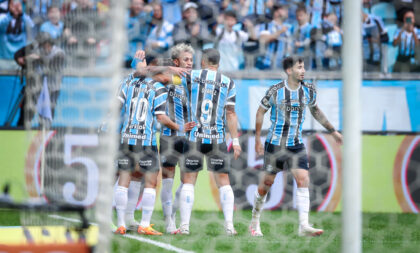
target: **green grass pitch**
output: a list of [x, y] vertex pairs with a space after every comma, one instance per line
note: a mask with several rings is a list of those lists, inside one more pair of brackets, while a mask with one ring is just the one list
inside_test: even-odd
[[[222, 212], [193, 211], [191, 219], [190, 236], [176, 235], [150, 236], [139, 236], [168, 244], [184, 250], [199, 252], [339, 252], [341, 248], [341, 213], [310, 213], [310, 220], [317, 227], [323, 228], [325, 232], [321, 237], [303, 238], [297, 236], [297, 211], [264, 211], [261, 218], [261, 227], [265, 237], [257, 238], [249, 236], [248, 229], [251, 213], [248, 209], [248, 211], [235, 211], [234, 221], [238, 236], [228, 237], [224, 233]], [[363, 235], [362, 242], [363, 252], [420, 252], [420, 216], [415, 214], [363, 213]], [[115, 235], [112, 242], [112, 252], [170, 252], [160, 247]], [[19, 225], [19, 213], [8, 210], [0, 210], [0, 226], [14, 226]], [[153, 216], [152, 221], [158, 231], [164, 231], [164, 224], [162, 212], [156, 211]], [[136, 218], [140, 220], [141, 212], [136, 211]], [[136, 235], [135, 231], [128, 233]]]

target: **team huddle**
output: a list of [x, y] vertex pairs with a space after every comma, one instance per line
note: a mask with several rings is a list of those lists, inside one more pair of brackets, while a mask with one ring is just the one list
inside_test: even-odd
[[[217, 49], [207, 49], [203, 51], [201, 59], [201, 70], [192, 70], [194, 51], [190, 45], [179, 44], [171, 49], [171, 59], [155, 59], [146, 65], [144, 52], [139, 52], [134, 63], [137, 71], [127, 77], [122, 84], [117, 97], [121, 104], [121, 115], [122, 121], [118, 165], [119, 172], [118, 185], [114, 191], [114, 196], [117, 214], [117, 223], [116, 234], [125, 234], [127, 230], [136, 230], [139, 234], [154, 235], [163, 234], [152, 228], [151, 220], [156, 198], [156, 187], [160, 168], [162, 168], [161, 199], [167, 234], [189, 234], [191, 212], [194, 201], [194, 188], [198, 173], [206, 160], [207, 169], [211, 171], [219, 191], [221, 205], [225, 220], [224, 225], [227, 236], [237, 234], [233, 224], [234, 204], [234, 194], [229, 180], [230, 156], [227, 151], [226, 141], [227, 129], [232, 139], [233, 155], [236, 160], [241, 153], [237, 127], [238, 121], [235, 111], [236, 89], [234, 81], [218, 71], [220, 55]], [[316, 103], [316, 89], [311, 85], [303, 82], [305, 70], [303, 60], [298, 58], [288, 57], [282, 62], [289, 79], [271, 86], [262, 100], [256, 116], [256, 153], [264, 156], [264, 174], [255, 193], [254, 204], [249, 232], [253, 236], [263, 236], [260, 227], [260, 216], [269, 190], [277, 172], [288, 168], [292, 173], [297, 183], [296, 205], [299, 216], [299, 236], [314, 236], [322, 234], [324, 230], [313, 228], [309, 223], [309, 166], [305, 147], [302, 141], [302, 125], [305, 118], [305, 109], [307, 105], [312, 114], [332, 135], [337, 142], [341, 143], [342, 137], [328, 121]], [[264, 115], [271, 108], [271, 125], [264, 147], [261, 142], [261, 131]], [[145, 183], [142, 198], [142, 214], [140, 223], [134, 219], [134, 213], [139, 197], [142, 179]], [[181, 168], [181, 183], [173, 200], [172, 191], [176, 164]], [[175, 217], [179, 209], [180, 221], [177, 229]], [[159, 150], [157, 146], [156, 132], [160, 130]], [[181, 77], [173, 73], [181, 73]]]

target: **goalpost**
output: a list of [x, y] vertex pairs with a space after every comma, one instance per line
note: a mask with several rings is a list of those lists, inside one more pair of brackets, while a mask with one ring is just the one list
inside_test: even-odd
[[342, 252], [349, 253], [354, 253], [361, 252], [362, 247], [361, 240], [361, 227], [362, 223], [361, 210], [361, 126], [360, 94], [362, 75], [362, 62], [361, 58], [362, 54], [361, 45], [361, 8], [362, 4], [360, 0], [344, 0], [344, 14], [343, 27], [344, 33], [343, 56], [343, 113], [344, 119], [343, 130], [344, 136], [343, 159], [343, 176], [342, 180], [343, 190], [343, 208], [342, 215], [343, 225], [342, 236], [343, 234]]

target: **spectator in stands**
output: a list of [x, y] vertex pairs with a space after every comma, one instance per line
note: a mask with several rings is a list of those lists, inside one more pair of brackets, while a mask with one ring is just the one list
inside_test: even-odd
[[320, 28], [324, 17], [328, 13], [334, 12], [337, 16], [340, 24], [341, 23], [342, 9], [342, 0], [306, 0], [306, 7], [308, 11], [309, 15], [309, 20], [312, 25], [316, 27]]
[[55, 4], [59, 4], [59, 1], [55, 0], [33, 0], [31, 1], [25, 1], [25, 12], [30, 15], [37, 27], [48, 19], [48, 9]]
[[49, 33], [54, 40], [58, 41], [61, 37], [63, 32], [64, 24], [61, 20], [60, 9], [56, 6], [50, 6], [48, 10], [48, 21], [44, 22], [41, 26], [40, 28], [40, 32], [45, 32]]
[[260, 38], [260, 43], [266, 44], [266, 51], [262, 61], [257, 61], [257, 67], [261, 69], [275, 69], [282, 68], [282, 61], [284, 57], [290, 54], [292, 50], [290, 41], [291, 37], [291, 26], [283, 21], [288, 18], [288, 8], [284, 5], [274, 5], [272, 9], [272, 14], [273, 18], [272, 21], [266, 24], [260, 24], [257, 34]]
[[206, 23], [209, 30], [209, 31], [213, 31], [214, 30], [216, 25], [217, 25], [216, 17], [220, 16], [219, 15], [219, 4], [221, 4], [215, 1], [211, 0], [190, 0], [187, 2], [194, 3], [198, 6], [197, 9], [198, 15], [202, 21]]
[[[216, 39], [214, 44], [214, 48], [218, 49], [220, 53], [220, 68], [226, 71], [233, 71], [238, 70], [243, 67], [244, 61], [244, 57], [242, 47], [243, 43], [249, 39], [249, 34], [241, 30], [234, 30], [234, 27], [237, 22], [237, 17], [235, 12], [231, 11], [226, 11], [223, 15], [224, 23], [223, 21], [223, 26], [219, 26], [216, 30]], [[248, 26], [248, 30], [252, 30], [252, 22], [245, 22]]]
[[131, 2], [127, 19], [127, 26], [126, 24], [127, 31], [128, 45], [128, 49], [125, 56], [125, 67], [130, 68], [133, 57], [137, 50], [144, 50], [147, 37], [147, 23], [151, 22], [152, 18], [151, 14], [152, 8], [149, 6], [145, 6], [143, 0], [131, 0]]
[[[60, 92], [62, 76], [62, 70], [64, 66], [65, 55], [63, 50], [54, 44], [54, 41], [49, 33], [41, 32], [37, 37], [36, 42], [22, 48], [15, 53], [14, 58], [17, 63], [25, 70], [26, 76], [26, 85], [21, 93], [23, 98], [21, 114], [18, 121], [18, 126], [24, 126], [25, 123], [30, 124], [40, 102], [39, 100], [41, 92], [48, 92], [50, 107], [49, 117], [39, 111], [37, 112], [42, 116], [40, 124], [50, 124], [52, 119], [54, 116], [54, 110]], [[44, 86], [44, 82], [46, 82], [47, 90], [43, 90]]]
[[362, 14], [362, 18], [363, 26], [362, 30], [363, 44], [364, 71], [380, 71], [382, 56], [382, 43], [388, 43], [389, 39], [388, 35], [381, 18], [375, 16], [371, 14], [365, 13], [363, 10]]
[[172, 33], [174, 26], [163, 18], [162, 5], [156, 2], [152, 4], [153, 14], [151, 22], [147, 23], [147, 31], [151, 31], [147, 35], [146, 45], [145, 50], [148, 56], [152, 55], [155, 57], [164, 53], [173, 45], [173, 40]]
[[22, 12], [22, 6], [21, 1], [17, 0], [10, 0], [8, 6], [9, 12], [6, 14], [0, 14], [0, 69], [13, 69], [18, 67], [13, 61], [13, 56], [16, 51], [26, 45], [29, 37], [29, 40], [32, 36], [32, 30], [28, 35], [27, 31], [34, 29], [34, 24], [29, 16]]
[[311, 55], [310, 49], [311, 37], [311, 31], [313, 27], [309, 22], [309, 18], [305, 7], [303, 6], [296, 9], [296, 18], [298, 22], [297, 26], [293, 28], [293, 32], [292, 39], [293, 37], [294, 48], [293, 53], [300, 56], [304, 59], [306, 67], [310, 69]]
[[265, 20], [270, 17], [270, 10], [272, 9], [275, 2], [274, 0], [245, 0], [244, 2], [244, 6], [247, 10], [246, 16], [247, 18], [252, 20], [254, 23]]
[[181, 5], [179, 0], [161, 0], [162, 7], [163, 11], [163, 14], [166, 20], [172, 24], [175, 24], [181, 21], [182, 21], [182, 16]]
[[92, 65], [95, 61], [96, 45], [99, 39], [98, 35], [100, 32], [100, 27], [101, 23], [99, 19], [98, 14], [94, 8], [92, 0], [77, 0], [77, 7], [69, 12], [65, 17], [64, 22], [64, 30], [63, 34], [65, 41], [66, 49], [73, 58], [73, 66], [82, 67], [86, 64]]
[[212, 39], [208, 29], [207, 24], [199, 19], [197, 9], [198, 5], [192, 2], [187, 2], [183, 7], [183, 21], [175, 25], [173, 33], [174, 43], [176, 44], [183, 43], [190, 44], [196, 51], [194, 63], [199, 63], [201, 56], [201, 50], [205, 44], [212, 42]]
[[364, 0], [362, 1], [363, 11], [366, 13], [371, 13], [372, 1], [373, 0]]
[[416, 59], [415, 54], [420, 50], [420, 44], [419, 31], [414, 25], [415, 21], [414, 12], [412, 11], [407, 11], [404, 15], [403, 21], [404, 22], [402, 27], [396, 31], [393, 42], [393, 46], [398, 46], [398, 54], [397, 59], [395, 63], [393, 71], [396, 72], [415, 72], [419, 71], [419, 65]]
[[338, 24], [338, 18], [334, 12], [332, 12], [327, 14], [324, 20], [326, 24], [324, 27], [324, 32], [326, 35], [326, 49], [324, 53], [324, 66], [329, 69], [339, 69], [341, 66], [341, 49], [343, 41], [342, 38], [343, 32]]
[[0, 0], [0, 15], [4, 13], [7, 13], [8, 11], [8, 2], [10, 1], [6, 0]]

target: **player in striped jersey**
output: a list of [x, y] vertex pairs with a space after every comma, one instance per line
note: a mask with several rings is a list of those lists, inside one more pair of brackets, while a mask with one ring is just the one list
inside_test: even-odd
[[126, 83], [122, 86], [118, 98], [122, 105], [122, 109], [124, 113], [121, 133], [120, 152], [118, 160], [118, 166], [120, 173], [118, 185], [115, 190], [115, 198], [118, 222], [117, 234], [125, 234], [126, 230], [125, 215], [127, 204], [128, 187], [131, 179], [131, 173], [136, 165], [138, 164], [145, 177], [145, 188], [143, 192], [142, 205], [142, 218], [137, 230], [139, 234], [162, 235], [150, 226], [150, 221], [153, 211], [155, 202], [157, 178], [159, 170], [156, 142], [156, 128], [155, 119], [163, 125], [165, 125], [172, 129], [178, 130], [182, 128], [187, 131], [191, 129], [194, 124], [187, 123], [182, 127], [173, 122], [166, 114], [166, 106], [167, 92], [165, 87], [152, 79], [143, 77], [139, 77], [133, 79], [130, 83]]
[[230, 184], [228, 173], [229, 171], [229, 158], [225, 141], [225, 119], [233, 140], [234, 157], [237, 159], [241, 152], [241, 148], [239, 144], [237, 128], [237, 117], [235, 111], [235, 107], [236, 91], [234, 82], [228, 77], [218, 72], [220, 56], [219, 52], [215, 49], [210, 48], [203, 51], [202, 59], [201, 63], [202, 69], [198, 70], [192, 70], [191, 73], [181, 80], [187, 94], [188, 102], [190, 106], [190, 114], [191, 118], [197, 125], [191, 130], [187, 136], [189, 141], [185, 153], [184, 171], [182, 179], [184, 183], [180, 195], [180, 210], [181, 222], [179, 230], [181, 234], [189, 234], [189, 225], [192, 208], [194, 200], [194, 187], [198, 173], [203, 168], [203, 157], [207, 158], [207, 166], [208, 170], [213, 172], [216, 184], [219, 188], [220, 198], [221, 204], [225, 218], [225, 230], [228, 235], [232, 235], [236, 234], [233, 224], [234, 194]]
[[[182, 181], [176, 192], [174, 203], [173, 201], [172, 190], [175, 171], [175, 167], [183, 156], [184, 152], [184, 147], [186, 140], [184, 131], [176, 131], [164, 126], [161, 128], [160, 145], [160, 159], [162, 170], [162, 182], [161, 197], [162, 207], [164, 215], [166, 228], [166, 233], [174, 233], [176, 230], [175, 219], [175, 215], [179, 205], [179, 196], [182, 185]], [[169, 118], [181, 126], [189, 121], [187, 100], [185, 92], [182, 86], [170, 83], [166, 85], [168, 91], [167, 108], [166, 108]], [[189, 45], [182, 43], [171, 48], [171, 56], [173, 64], [177, 67], [191, 69], [193, 64], [193, 59], [194, 49]]]
[[[256, 115], [256, 132], [255, 136], [256, 140], [255, 149], [258, 155], [264, 155], [264, 164], [265, 174], [260, 182], [255, 195], [251, 224], [249, 229], [252, 236], [263, 236], [260, 227], [259, 220], [266, 197], [267, 193], [274, 181], [276, 173], [284, 169], [290, 169], [297, 183], [296, 204], [298, 210], [299, 220], [299, 236], [314, 236], [323, 234], [323, 230], [314, 228], [309, 224], [309, 219], [308, 215], [310, 207], [309, 192], [309, 166], [305, 147], [302, 140], [302, 127], [305, 117], [305, 108], [307, 105], [315, 119], [329, 131], [337, 142], [341, 145], [342, 139], [341, 134], [334, 129], [316, 103], [316, 90], [314, 86], [303, 81], [305, 72], [303, 58], [298, 58], [286, 57], [283, 61], [283, 65], [288, 77], [287, 79], [270, 87], [262, 99]], [[265, 147], [263, 148], [260, 135], [264, 117], [264, 114], [271, 108], [271, 114], [270, 119], [272, 123], [266, 138]]]

